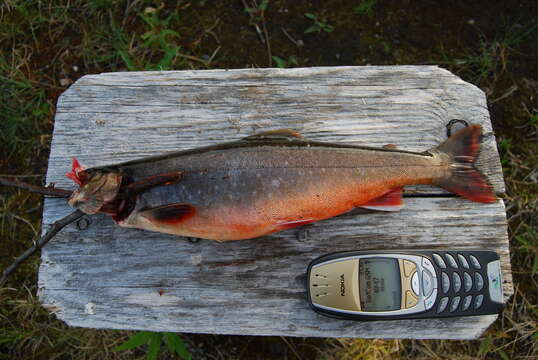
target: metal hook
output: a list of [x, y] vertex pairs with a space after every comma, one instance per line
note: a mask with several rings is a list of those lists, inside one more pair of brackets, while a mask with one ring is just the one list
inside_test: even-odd
[[87, 229], [91, 223], [91, 221], [89, 218], [85, 217], [79, 219], [76, 223], [77, 228], [82, 231]]
[[448, 139], [451, 136], [452, 132], [452, 127], [458, 123], [462, 123], [466, 128], [467, 126], [468, 128], [469, 124], [466, 120], [456, 119], [451, 119], [446, 126], [446, 131]]

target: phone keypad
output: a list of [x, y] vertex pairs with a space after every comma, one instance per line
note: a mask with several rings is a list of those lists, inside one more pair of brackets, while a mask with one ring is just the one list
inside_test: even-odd
[[440, 268], [445, 269], [446, 269], [446, 264], [443, 259], [439, 254], [435, 254], [435, 253], [432, 255], [435, 262]]
[[443, 293], [445, 293], [445, 294], [449, 291], [450, 287], [450, 280], [448, 274], [444, 272], [442, 272], [441, 275], [441, 282]]
[[451, 267], [457, 269], [458, 267], [457, 263], [453, 256], [449, 254], [445, 254], [445, 258], [446, 258], [448, 262]]
[[469, 295], [464, 298], [461, 310], [464, 311], [465, 311], [469, 308], [471, 303], [472, 297], [473, 296]]
[[453, 287], [455, 292], [459, 292], [461, 288], [461, 278], [458, 273], [455, 272], [451, 275], [453, 275]]
[[404, 273], [406, 277], [409, 277], [416, 269], [416, 265], [412, 262], [407, 260], [403, 260]]
[[434, 286], [433, 285], [433, 279], [430, 273], [426, 271], [422, 271], [422, 287], [424, 296], [427, 297], [430, 295], [433, 290]]
[[477, 291], [481, 291], [484, 285], [484, 281], [483, 278], [479, 272], [475, 273], [475, 288]]
[[405, 304], [406, 308], [411, 308], [415, 306], [418, 302], [418, 298], [411, 293], [411, 291], [407, 291], [406, 293], [405, 300]]
[[462, 254], [458, 254], [457, 256], [459, 261], [460, 261], [461, 265], [466, 269], [469, 269], [469, 264], [466, 259]]
[[[437, 254], [433, 253], [432, 256], [434, 262], [445, 271], [440, 271], [440, 279], [441, 285], [439, 291], [449, 296], [440, 297], [436, 309], [436, 313], [448, 312], [465, 311], [472, 309], [476, 310], [480, 308], [484, 301], [484, 294], [465, 294], [474, 291], [480, 291], [484, 289], [485, 284], [483, 275], [475, 270], [483, 268], [475, 256], [468, 254], [464, 255], [460, 253], [453, 255], [447, 253]], [[423, 284], [423, 288], [426, 288], [426, 284]]]
[[449, 300], [449, 298], [448, 297], [444, 297], [440, 299], [439, 304], [436, 311], [438, 313], [444, 312], [447, 307]]
[[469, 256], [471, 263], [475, 269], [481, 269], [481, 266], [478, 260], [475, 256], [471, 255], [469, 255]]
[[481, 294], [475, 298], [474, 307], [475, 310], [479, 308], [480, 308], [481, 304], [482, 306], [484, 296]]
[[453, 298], [450, 304], [450, 306], [449, 311], [452, 312], [456, 311], [460, 302], [461, 298], [462, 297], [457, 296]]
[[428, 310], [432, 308], [433, 307], [437, 297], [437, 289], [434, 289], [433, 292], [424, 302], [426, 310]]
[[415, 272], [412, 277], [411, 281], [411, 285], [412, 289], [416, 296], [419, 296], [419, 289], [420, 289], [418, 272]]
[[465, 292], [469, 292], [471, 289], [473, 284], [471, 276], [466, 272], [464, 272], [464, 288]]
[[431, 309], [434, 305], [437, 299], [438, 286], [437, 279], [436, 271], [432, 262], [428, 258], [424, 257], [422, 259], [422, 265], [423, 269], [421, 274], [422, 293], [425, 298], [424, 305], [427, 310]]

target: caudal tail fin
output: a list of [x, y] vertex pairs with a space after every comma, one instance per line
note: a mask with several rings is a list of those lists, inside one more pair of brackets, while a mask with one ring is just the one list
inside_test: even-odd
[[434, 184], [476, 202], [490, 203], [496, 201], [496, 197], [490, 184], [485, 176], [476, 169], [474, 163], [479, 153], [482, 128], [480, 125], [471, 125], [456, 133], [436, 148], [436, 151], [450, 155], [451, 162], [451, 175], [447, 177], [434, 180]]

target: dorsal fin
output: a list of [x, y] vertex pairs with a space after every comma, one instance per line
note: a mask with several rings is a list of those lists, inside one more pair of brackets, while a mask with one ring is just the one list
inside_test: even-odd
[[304, 138], [299, 132], [292, 129], [280, 129], [276, 130], [273, 130], [261, 132], [241, 139], [247, 141], [260, 140], [298, 140], [296, 139], [304, 140]]

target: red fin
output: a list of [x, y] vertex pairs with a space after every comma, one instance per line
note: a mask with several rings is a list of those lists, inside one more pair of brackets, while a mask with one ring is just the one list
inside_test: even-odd
[[194, 206], [184, 203], [178, 203], [176, 204], [171, 204], [153, 208], [141, 211], [140, 215], [148, 219], [154, 223], [162, 223], [166, 224], [171, 225], [177, 224], [195, 215], [196, 210]]
[[371, 200], [366, 203], [358, 205], [363, 208], [381, 211], [397, 211], [401, 210], [404, 206], [402, 195], [403, 188], [397, 188], [386, 193], [380, 197]]
[[307, 220], [302, 220], [284, 221], [278, 222], [278, 226], [279, 230], [284, 230], [293, 228], [309, 224], [315, 221], [316, 220], [310, 219], [305, 219]]
[[492, 186], [488, 182], [487, 178], [477, 170], [472, 167], [468, 168], [454, 169], [451, 176], [448, 178], [435, 181], [435, 184], [449, 191], [457, 194], [463, 197], [476, 202], [489, 203], [495, 202], [497, 199], [493, 192]]
[[394, 144], [387, 144], [382, 146], [383, 149], [392, 150], [396, 150], [397, 148], [398, 147]]
[[445, 153], [451, 157], [452, 161], [450, 165], [452, 171], [449, 177], [434, 180], [434, 184], [476, 202], [490, 203], [496, 201], [496, 197], [491, 186], [488, 182], [487, 178], [474, 167], [474, 163], [479, 153], [482, 128], [480, 125], [470, 125], [453, 135], [443, 143], [437, 147], [437, 151]]

